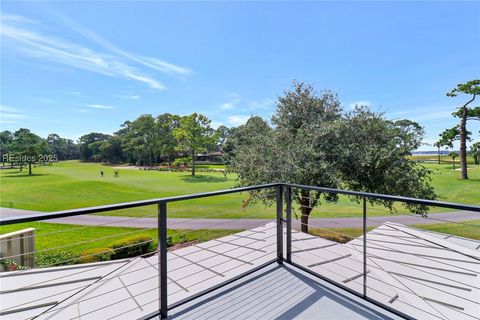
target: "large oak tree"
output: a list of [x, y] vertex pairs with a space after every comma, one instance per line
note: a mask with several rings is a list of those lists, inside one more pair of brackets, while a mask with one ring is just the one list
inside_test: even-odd
[[[235, 147], [235, 158], [233, 165], [239, 176], [239, 184], [243, 186], [275, 182], [282, 182], [334, 188], [349, 188], [353, 190], [382, 193], [431, 199], [436, 197], [429, 183], [428, 170], [405, 157], [420, 145], [424, 130], [416, 123], [408, 120], [392, 121], [385, 119], [383, 115], [372, 112], [364, 107], [358, 107], [354, 111], [344, 114], [336, 94], [329, 91], [317, 95], [312, 86], [299, 82], [294, 82], [292, 90], [288, 90], [278, 99], [276, 112], [272, 118], [273, 127], [267, 132], [250, 137], [246, 142]], [[295, 189], [291, 191], [293, 200], [298, 204], [301, 215], [301, 230], [308, 233], [308, 220], [312, 209], [324, 201], [337, 201], [337, 194]], [[425, 213], [427, 208], [410, 205], [412, 212]], [[393, 210], [392, 203], [387, 201], [371, 200], [372, 203], [379, 203]], [[259, 195], [254, 193], [253, 198]]]

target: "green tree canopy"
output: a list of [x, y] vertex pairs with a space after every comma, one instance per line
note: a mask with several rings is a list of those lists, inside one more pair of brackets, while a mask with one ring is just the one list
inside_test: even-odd
[[[294, 81], [292, 89], [287, 91], [278, 99], [276, 112], [272, 118], [273, 127], [267, 133], [255, 135], [244, 143], [237, 145], [234, 166], [239, 176], [239, 184], [243, 186], [274, 182], [283, 182], [319, 186], [333, 188], [345, 187], [358, 191], [375, 192], [432, 199], [436, 196], [429, 184], [429, 171], [404, 157], [420, 145], [423, 135], [423, 129], [417, 124], [408, 120], [390, 121], [384, 118], [383, 114], [373, 113], [365, 107], [358, 107], [353, 111], [344, 115], [336, 94], [330, 91], [316, 94], [312, 86]], [[337, 194], [294, 189], [292, 195], [301, 213], [302, 231], [308, 232], [308, 218], [313, 208], [321, 203], [322, 199], [326, 201], [337, 201]], [[414, 213], [426, 213], [426, 207], [408, 206]], [[371, 200], [392, 209], [392, 203], [384, 201]], [[253, 193], [251, 197], [256, 198], [257, 194]]]
[[216, 144], [217, 140], [217, 135], [210, 125], [211, 121], [205, 116], [201, 114], [193, 113], [191, 115], [185, 116], [180, 119], [179, 126], [173, 130], [173, 134], [178, 142], [176, 149], [188, 153], [192, 158], [192, 176], [195, 176], [195, 160], [197, 153], [206, 151], [209, 146]]
[[475, 165], [476, 164], [480, 164], [480, 142], [475, 142], [477, 143], [472, 144], [470, 152], [474, 160]]
[[111, 136], [106, 134], [95, 132], [83, 135], [79, 139], [79, 147], [80, 155], [82, 160], [91, 161], [95, 159], [100, 153], [100, 145], [102, 144], [96, 142], [107, 141]]
[[271, 129], [268, 124], [265, 120], [258, 116], [251, 116], [245, 124], [235, 128], [231, 128], [227, 136], [223, 145], [224, 161], [228, 164], [233, 165], [235, 161], [236, 155], [240, 146], [248, 145], [252, 145], [255, 140], [258, 136], [267, 134]]
[[23, 166], [23, 163], [27, 163], [29, 167], [29, 175], [32, 175], [32, 164], [38, 161], [42, 155], [46, 155], [50, 152], [47, 142], [43, 139], [30, 131], [30, 130], [22, 128], [15, 132], [13, 136], [12, 146], [12, 150], [15, 156], [18, 157], [21, 164], [21, 170]]
[[461, 179], [468, 179], [467, 164], [467, 153], [466, 142], [468, 138], [467, 121], [473, 119], [480, 120], [480, 107], [470, 107], [469, 105], [474, 102], [477, 96], [480, 95], [480, 78], [463, 83], [458, 84], [456, 87], [446, 94], [450, 97], [455, 97], [460, 94], [464, 94], [470, 96], [470, 99], [460, 107], [452, 114], [456, 117], [460, 118], [460, 123], [458, 127], [458, 132], [460, 143]]
[[2, 163], [5, 164], [5, 162], [9, 162], [8, 159], [8, 155], [10, 151], [11, 153], [12, 146], [11, 144], [13, 140], [13, 133], [7, 130], [0, 132], [0, 155], [2, 159]]

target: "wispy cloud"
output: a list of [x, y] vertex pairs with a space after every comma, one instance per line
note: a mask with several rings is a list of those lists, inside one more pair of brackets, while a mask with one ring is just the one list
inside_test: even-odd
[[455, 106], [444, 106], [442, 107], [429, 107], [409, 109], [397, 112], [391, 113], [389, 115], [395, 118], [407, 118], [419, 122], [424, 121], [428, 121], [444, 119], [448, 119], [453, 117], [452, 114], [456, 108]]
[[36, 30], [31, 30], [31, 23], [25, 17], [8, 15], [7, 19], [2, 18], [0, 34], [14, 43], [4, 41], [4, 46], [11, 44], [13, 50], [18, 50], [31, 57], [37, 58], [112, 77], [118, 77], [143, 83], [157, 90], [163, 90], [167, 87], [155, 78], [139, 70], [138, 66], [148, 67], [150, 71], [181, 75], [188, 75], [191, 70], [154, 58], [134, 55], [121, 49], [87, 29], [65, 18], [65, 23], [76, 32], [101, 45], [108, 52], [99, 52], [55, 36], [38, 31], [39, 25], [35, 25]]
[[140, 96], [136, 95], [117, 95], [119, 96], [115, 96], [122, 99], [127, 99], [136, 100], [140, 99]]
[[112, 52], [132, 60], [143, 65], [157, 70], [161, 72], [180, 75], [188, 75], [192, 72], [187, 68], [173, 64], [157, 58], [135, 55], [126, 51], [121, 49], [112, 43], [91, 30], [79, 24], [73, 20], [63, 15], [58, 15], [66, 25], [76, 32], [88, 39], [93, 41]]
[[86, 104], [88, 105], [84, 105], [89, 108], [100, 109], [116, 109], [116, 107], [114, 106], [98, 104]]
[[270, 98], [256, 101], [252, 100], [251, 101], [240, 98], [238, 94], [233, 94], [231, 100], [227, 102], [220, 105], [219, 109], [223, 111], [236, 109], [240, 112], [251, 112], [260, 111], [271, 110], [275, 104], [275, 100], [271, 99]]
[[10, 106], [0, 105], [0, 122], [3, 123], [17, 123], [17, 120], [28, 118], [28, 116], [18, 109]]
[[272, 109], [275, 105], [275, 100], [270, 98], [266, 98], [268, 99], [265, 99], [257, 101], [251, 101], [248, 103], [248, 107], [243, 109], [242, 111], [253, 111], [264, 110], [268, 110]]
[[245, 124], [250, 117], [251, 116], [245, 115], [233, 115], [228, 117], [228, 123], [234, 126], [237, 126]]
[[51, 99], [43, 98], [38, 98], [35, 100], [42, 103], [46, 103], [50, 104], [55, 103], [55, 101]]
[[74, 109], [75, 112], [86, 113], [90, 113], [93, 111], [90, 109], [81, 108], [79, 109]]
[[373, 105], [372, 101], [368, 100], [357, 100], [359, 101], [354, 101], [349, 104], [349, 106], [352, 110], [353, 109], [357, 106], [364, 106], [371, 107]]
[[67, 93], [70, 93], [68, 94], [77, 95], [81, 95], [81, 93], [76, 91], [72, 91]]
[[28, 24], [34, 24], [39, 23], [35, 20], [34, 20], [27, 18], [26, 17], [14, 14], [9, 14], [5, 13], [0, 16], [0, 20], [3, 22], [17, 23]]
[[225, 124], [222, 122], [212, 121], [210, 125], [211, 125], [212, 128], [216, 129], [221, 126]]

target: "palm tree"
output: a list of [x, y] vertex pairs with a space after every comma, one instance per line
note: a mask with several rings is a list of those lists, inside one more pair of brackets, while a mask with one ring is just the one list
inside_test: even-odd
[[449, 153], [449, 156], [452, 158], [453, 162], [453, 170], [455, 170], [455, 158], [456, 158], [460, 155], [457, 152], [453, 151]]

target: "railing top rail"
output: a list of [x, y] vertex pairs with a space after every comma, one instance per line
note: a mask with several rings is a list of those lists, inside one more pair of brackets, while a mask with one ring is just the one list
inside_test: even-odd
[[202, 198], [213, 196], [223, 195], [248, 191], [258, 190], [273, 187], [280, 185], [279, 183], [271, 183], [273, 184], [268, 184], [237, 188], [215, 191], [178, 196], [175, 196], [128, 202], [91, 207], [67, 210], [52, 212], [40, 215], [38, 214], [33, 214], [20, 216], [1, 218], [0, 221], [0, 226], [26, 222], [38, 221], [54, 219], [101, 212], [112, 211], [131, 208], [157, 204], [164, 202], [166, 203], [187, 200]]
[[35, 214], [20, 216], [0, 218], [0, 226], [26, 222], [39, 221], [101, 212], [112, 211], [131, 208], [157, 204], [164, 202], [167, 203], [208, 197], [263, 189], [281, 185], [295, 188], [354, 196], [416, 204], [421, 205], [441, 207], [476, 212], [480, 212], [480, 206], [430, 200], [371, 193], [329, 188], [283, 183], [273, 183], [268, 184], [237, 188], [208, 192], [187, 195], [167, 197], [114, 204], [52, 212], [41, 215]]
[[[386, 200], [409, 203], [421, 205], [441, 207], [455, 209], [477, 212], [480, 212], [480, 206], [439, 201], [413, 198], [408, 197], [387, 195], [383, 194], [379, 194], [346, 190], [329, 188], [310, 186], [294, 184], [283, 184], [286, 186], [296, 188], [322, 192], [340, 194], [377, 199]], [[479, 201], [480, 199], [480, 193], [479, 195]]]

